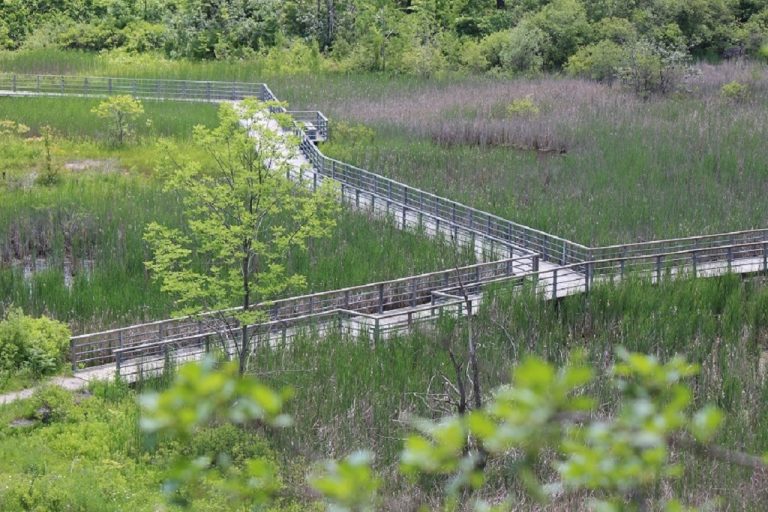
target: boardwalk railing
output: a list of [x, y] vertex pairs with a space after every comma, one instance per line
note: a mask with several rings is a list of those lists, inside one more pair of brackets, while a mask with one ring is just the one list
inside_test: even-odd
[[141, 99], [168, 100], [204, 102], [239, 101], [253, 96], [265, 101], [271, 94], [265, 84], [236, 82], [151, 79], [39, 75], [0, 73], [0, 90], [6, 91], [19, 95], [105, 97], [113, 95], [129, 95]]
[[[482, 236], [489, 236], [520, 248], [540, 254], [544, 260], [559, 264], [569, 264], [590, 259], [589, 247], [522, 225], [401, 183], [323, 155], [313, 142], [328, 138], [328, 119], [319, 112], [289, 112], [301, 124], [297, 131], [302, 138], [301, 151], [319, 173], [387, 201], [396, 202], [410, 209], [419, 211]], [[128, 94], [141, 99], [171, 100], [201, 102], [237, 101], [253, 96], [263, 101], [278, 101], [276, 97], [266, 84], [233, 82], [61, 76], [9, 74], [0, 74], [0, 90], [19, 95], [103, 97], [116, 94]]]
[[[271, 321], [282, 321], [299, 317], [321, 315], [341, 309], [359, 314], [382, 314], [388, 311], [411, 307], [430, 302], [432, 298], [432, 292], [441, 288], [527, 272], [539, 266], [537, 255], [532, 255], [473, 265], [376, 283], [278, 300], [259, 305], [254, 309], [263, 310]], [[191, 317], [165, 320], [71, 337], [71, 360], [73, 369], [115, 362], [114, 350], [156, 342], [166, 339], [198, 335], [212, 330], [220, 331], [222, 321], [228, 321], [232, 310]]]
[[[338, 302], [321, 301], [325, 306], [323, 311], [312, 313], [306, 305], [313, 302], [308, 295], [299, 314], [247, 327], [254, 347], [285, 345], [302, 336], [325, 336], [333, 333], [376, 342], [434, 324], [436, 320], [445, 316], [458, 317], [475, 312], [483, 294], [492, 288], [502, 293], [534, 293], [546, 300], [554, 300], [570, 295], [589, 292], [596, 283], [618, 282], [629, 277], [649, 280], [655, 283], [683, 277], [707, 277], [733, 273], [749, 274], [759, 272], [768, 273], [768, 244], [758, 242], [700, 249], [603, 260], [546, 269], [532, 268], [519, 273], [503, 272], [495, 277], [493, 272], [471, 275], [478, 270], [461, 270], [466, 280], [455, 278], [453, 284], [435, 287], [427, 295], [426, 288], [416, 296], [408, 292], [408, 285], [400, 293], [401, 307], [377, 312], [366, 303], [359, 311], [337, 306]], [[116, 369], [122, 377], [164, 369], [169, 362], [178, 363], [196, 358], [216, 348], [234, 356], [234, 344], [220, 331], [210, 330], [202, 332], [161, 339], [114, 350]], [[623, 273], [598, 276], [593, 272], [578, 272], [584, 266], [589, 269], [600, 268], [622, 269]], [[465, 292], [469, 295], [472, 311], [466, 305]]]

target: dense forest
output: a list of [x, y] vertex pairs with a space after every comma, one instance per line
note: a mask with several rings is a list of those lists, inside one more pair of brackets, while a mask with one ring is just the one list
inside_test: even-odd
[[670, 59], [687, 56], [714, 59], [763, 54], [768, 30], [768, 0], [276, 0], [6, 0], [0, 3], [0, 49], [29, 49], [47, 47], [101, 51], [117, 49], [131, 53], [158, 52], [173, 58], [208, 59], [251, 59], [278, 54], [302, 71], [324, 66], [339, 71], [361, 70], [428, 75], [445, 71], [486, 72], [527, 75], [561, 69], [599, 79], [611, 79], [627, 62], [643, 58]]

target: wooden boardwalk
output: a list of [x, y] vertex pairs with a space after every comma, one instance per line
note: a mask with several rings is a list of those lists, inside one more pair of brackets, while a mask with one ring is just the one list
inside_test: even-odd
[[[457, 247], [472, 248], [481, 264], [367, 285], [278, 300], [261, 307], [268, 311], [269, 322], [250, 327], [258, 346], [288, 343], [297, 336], [336, 333], [368, 339], [376, 342], [417, 329], [429, 328], [442, 315], [460, 316], [468, 313], [461, 289], [468, 291], [472, 311], [476, 311], [489, 287], [520, 293], [535, 293], [547, 301], [588, 292], [593, 286], [636, 276], [653, 282], [686, 277], [712, 277], [731, 272], [745, 274], [768, 271], [768, 229], [764, 229], [592, 248], [525, 226], [406, 185], [322, 155], [315, 143], [328, 137], [328, 120], [320, 112], [293, 112], [297, 123], [290, 131], [301, 138], [300, 153], [294, 160], [290, 176], [313, 188], [329, 178], [339, 184], [341, 201], [348, 207], [376, 218], [387, 218], [398, 227], [448, 241]], [[116, 370], [128, 380], [144, 372], [158, 372], [169, 362], [179, 362], [199, 357], [214, 345], [230, 351], [232, 345], [221, 334], [221, 325], [215, 322], [216, 313], [193, 319], [173, 319], [72, 337], [73, 366], [81, 379], [112, 377]], [[72, 77], [0, 74], [0, 95], [102, 98], [115, 94], [129, 94], [140, 99], [197, 102], [234, 102], [254, 96], [265, 102], [277, 99], [267, 85], [205, 81], [149, 80], [100, 77]], [[219, 312], [218, 317], [226, 318], [226, 312]]]

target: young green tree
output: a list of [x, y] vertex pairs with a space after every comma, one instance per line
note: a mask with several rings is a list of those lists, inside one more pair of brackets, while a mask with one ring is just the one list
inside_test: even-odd
[[133, 134], [135, 121], [144, 114], [144, 109], [142, 103], [138, 100], [128, 95], [118, 95], [107, 98], [90, 111], [98, 117], [107, 121], [110, 138], [116, 145], [120, 146], [124, 144], [125, 140]]
[[[305, 285], [305, 276], [289, 273], [284, 263], [288, 250], [305, 250], [308, 239], [330, 236], [338, 210], [337, 189], [328, 181], [322, 182], [315, 191], [305, 181], [290, 178], [289, 173], [298, 171], [298, 139], [278, 131], [278, 116], [268, 111], [276, 104], [246, 101], [236, 107], [225, 103], [219, 110], [220, 125], [212, 130], [198, 125], [194, 131], [194, 141], [209, 157], [209, 165], [181, 157], [171, 150], [162, 170], [166, 178], [165, 190], [179, 194], [187, 224], [183, 231], [153, 223], [146, 228], [145, 238], [155, 256], [146, 264], [164, 291], [173, 295], [180, 315], [192, 315], [216, 310], [238, 357], [240, 373], [245, 371], [251, 350], [251, 336], [247, 325], [263, 321], [268, 317], [263, 310], [253, 308], [257, 303], [272, 299], [285, 291]], [[240, 309], [223, 311], [237, 305]]]

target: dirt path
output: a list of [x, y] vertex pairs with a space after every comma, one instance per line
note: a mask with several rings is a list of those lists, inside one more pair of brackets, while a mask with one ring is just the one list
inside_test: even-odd
[[17, 391], [0, 394], [0, 406], [7, 405], [17, 401], [27, 399], [33, 396], [36, 390], [45, 385], [55, 385], [69, 391], [78, 391], [86, 387], [91, 380], [86, 376], [76, 376], [72, 377], [58, 376], [50, 379], [43, 383], [33, 387]]

